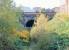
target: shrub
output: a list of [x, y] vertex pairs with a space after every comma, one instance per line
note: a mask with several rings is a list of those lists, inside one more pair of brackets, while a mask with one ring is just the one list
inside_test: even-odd
[[35, 36], [30, 39], [32, 40], [31, 43], [30, 48], [32, 48], [32, 50], [57, 50], [58, 49], [58, 45], [57, 42], [59, 42], [59, 35], [56, 33], [52, 32], [40, 31], [41, 32], [37, 32]]

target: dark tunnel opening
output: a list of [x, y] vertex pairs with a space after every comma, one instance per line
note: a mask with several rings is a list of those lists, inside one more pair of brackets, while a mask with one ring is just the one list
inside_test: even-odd
[[30, 20], [26, 23], [26, 27], [32, 27], [34, 23], [34, 20]]

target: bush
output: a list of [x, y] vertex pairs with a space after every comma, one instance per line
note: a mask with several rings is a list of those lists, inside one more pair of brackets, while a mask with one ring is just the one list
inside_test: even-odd
[[[22, 50], [23, 50], [24, 46], [24, 43], [27, 47], [27, 45], [22, 39], [21, 40], [19, 36], [17, 36], [17, 32], [21, 30], [23, 30], [23, 28], [21, 24], [19, 22], [19, 17], [21, 17], [21, 15], [20, 11], [21, 13], [20, 9], [15, 7], [12, 0], [0, 0], [2, 3], [0, 5], [0, 50], [19, 50], [19, 48]], [[12, 6], [12, 4], [13, 4], [13, 5]], [[16, 45], [17, 44], [19, 45]], [[18, 46], [18, 47], [17, 48], [17, 46]]]
[[34, 34], [37, 34], [33, 37], [31, 37], [31, 43], [30, 48], [33, 50], [57, 50], [58, 49], [58, 45], [57, 42], [59, 42], [59, 37], [60, 37], [57, 33], [51, 32], [41, 31]]

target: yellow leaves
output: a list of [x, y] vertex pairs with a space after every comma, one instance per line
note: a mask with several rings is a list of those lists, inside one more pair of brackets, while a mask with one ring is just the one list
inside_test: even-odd
[[17, 31], [17, 29], [16, 28], [12, 28], [11, 32], [13, 33], [12, 36], [13, 34], [12, 38], [13, 36], [18, 37], [22, 40], [26, 42], [30, 41], [29, 40], [30, 35], [29, 31], [25, 30], [21, 31]]
[[29, 32], [27, 31], [17, 31], [17, 33], [16, 34], [20, 37], [25, 39], [25, 40], [29, 38]]
[[20, 33], [20, 36], [26, 38], [28, 38], [29, 34], [29, 32], [25, 31], [24, 31]]
[[37, 20], [35, 21], [37, 21], [35, 25], [36, 26], [32, 28], [31, 31], [31, 36], [35, 34], [35, 33], [40, 31], [41, 30], [45, 30], [47, 26], [48, 20], [47, 16], [44, 16], [46, 15], [42, 13], [41, 12], [39, 16], [37, 16]]
[[36, 27], [39, 29], [44, 29], [47, 24], [47, 16], [46, 18], [45, 14], [41, 13], [39, 17], [37, 19]]
[[69, 15], [66, 13], [57, 13], [54, 18], [50, 21], [49, 20], [47, 30], [50, 31], [56, 32], [60, 34], [69, 32], [68, 29], [69, 31], [68, 27], [69, 28], [68, 24], [69, 26]]
[[54, 16], [57, 18], [61, 21], [63, 22], [68, 21], [69, 21], [69, 17], [68, 13], [58, 13]]
[[31, 36], [34, 35], [35, 35], [35, 33], [40, 31], [41, 29], [46, 31], [47, 32], [56, 32], [60, 34], [64, 33], [68, 33], [69, 31], [69, 17], [68, 13], [56, 13], [56, 14], [52, 20], [48, 21], [46, 20], [48, 20], [46, 16], [45, 18], [45, 15], [41, 13], [39, 17], [38, 15], [36, 26], [32, 28], [31, 32]]

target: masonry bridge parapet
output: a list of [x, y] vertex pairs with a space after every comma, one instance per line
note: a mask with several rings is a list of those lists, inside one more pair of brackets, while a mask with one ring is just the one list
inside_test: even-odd
[[[34, 25], [34, 21], [35, 23], [37, 19], [37, 15], [41, 15], [40, 14], [39, 12], [24, 12], [23, 15], [23, 19], [21, 20], [21, 24], [22, 23], [24, 27], [30, 28]], [[52, 18], [53, 15], [54, 17], [55, 12], [41, 12], [43, 13], [47, 16], [49, 17], [47, 18]]]

